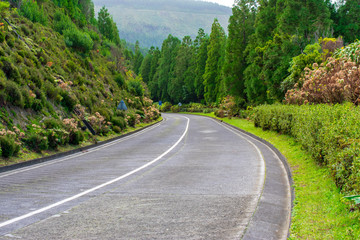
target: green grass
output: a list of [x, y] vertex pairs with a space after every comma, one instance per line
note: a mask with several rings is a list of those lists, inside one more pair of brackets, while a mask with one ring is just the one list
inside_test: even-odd
[[[295, 190], [295, 195], [294, 206], [292, 214], [291, 235], [290, 239], [359, 239], [360, 233], [360, 214], [358, 206], [355, 211], [351, 212], [350, 209], [354, 207], [352, 202], [345, 200], [333, 181], [327, 168], [317, 165], [313, 159], [301, 147], [293, 138], [288, 136], [269, 131], [263, 131], [259, 128], [255, 128], [252, 122], [242, 119], [230, 119], [224, 118], [223, 121], [256, 135], [273, 144], [287, 159], [290, 165], [293, 177]], [[215, 117], [213, 113], [211, 114], [200, 114], [205, 116]]]

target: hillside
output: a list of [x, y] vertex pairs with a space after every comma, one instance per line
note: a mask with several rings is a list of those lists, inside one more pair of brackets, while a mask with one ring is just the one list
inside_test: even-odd
[[181, 1], [179, 0], [172, 1], [160, 0], [139, 0], [135, 1], [129, 0], [94, 0], [96, 12], [103, 6], [107, 7], [117, 25], [121, 39], [134, 43], [138, 40], [141, 46], [146, 47], [156, 46], [160, 47], [164, 39], [170, 34], [181, 39], [188, 34], [195, 39], [199, 28], [203, 28], [206, 33], [210, 33], [212, 23], [216, 17], [225, 30], [228, 24], [228, 20], [231, 14], [231, 8], [212, 3], [190, 0]]
[[[22, 156], [32, 152], [56, 151], [60, 146], [77, 145], [86, 140], [93, 139], [89, 131], [85, 131], [83, 119], [87, 120], [92, 126], [98, 136], [105, 136], [122, 132], [128, 127], [132, 127], [141, 122], [150, 122], [158, 117], [158, 111], [151, 106], [152, 101], [146, 97], [146, 85], [132, 71], [132, 59], [127, 57], [127, 51], [116, 38], [112, 40], [105, 40], [100, 30], [92, 25], [94, 13], [87, 15], [77, 9], [85, 9], [83, 5], [61, 6], [62, 2], [52, 1], [47, 1], [39, 5], [35, 2], [25, 0], [17, 11], [9, 10], [8, 3], [0, 2], [0, 13], [6, 20], [0, 22], [0, 155], [6, 159], [5, 164], [10, 156]], [[124, 112], [115, 109], [123, 98], [129, 110]], [[88, 5], [91, 10], [91, 1], [87, 1]], [[0, 160], [0, 165], [5, 163]]]

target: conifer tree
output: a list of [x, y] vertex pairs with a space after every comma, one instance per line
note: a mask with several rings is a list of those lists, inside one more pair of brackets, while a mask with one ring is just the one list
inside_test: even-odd
[[203, 76], [204, 80], [204, 89], [205, 87], [204, 95], [206, 103], [209, 104], [217, 102], [221, 96], [221, 91], [223, 88], [221, 78], [221, 72], [225, 50], [225, 43], [226, 39], [224, 30], [219, 23], [217, 19], [215, 19], [211, 29], [210, 40], [208, 48], [208, 57], [206, 62], [205, 71]]
[[277, 0], [261, 0], [257, 3], [259, 4], [257, 13], [255, 21], [255, 32], [250, 38], [246, 51], [248, 65], [244, 72], [245, 82], [245, 89], [246, 95], [248, 102], [252, 104], [265, 103], [267, 99], [267, 88], [264, 80], [259, 74], [262, 70], [264, 64], [263, 61], [263, 50], [260, 48], [265, 45], [267, 41], [271, 40], [273, 36], [273, 33], [276, 28], [277, 24], [276, 20], [277, 6]]
[[136, 41], [135, 48], [135, 52], [134, 59], [133, 63], [134, 71], [136, 74], [139, 74], [140, 69], [142, 62], [144, 58], [140, 50], [140, 45], [139, 41]]
[[164, 101], [171, 101], [171, 97], [169, 96], [168, 89], [169, 82], [174, 76], [175, 59], [176, 57], [178, 48], [181, 43], [179, 39], [175, 37], [170, 34], [167, 39], [165, 39], [162, 45], [161, 52], [161, 56], [159, 60], [159, 65], [158, 72], [154, 81], [155, 85], [153, 86], [157, 91], [157, 99]]
[[232, 9], [232, 15], [229, 20], [228, 30], [229, 34], [227, 41], [225, 61], [223, 72], [227, 93], [245, 99], [246, 97], [244, 92], [245, 88], [244, 81], [244, 71], [247, 66], [245, 49], [247, 47], [250, 36], [254, 33], [255, 29], [256, 4], [256, 0], [240, 0]]
[[205, 68], [207, 59], [207, 50], [209, 43], [209, 35], [205, 34], [204, 30], [200, 28], [198, 32], [198, 34], [194, 42], [194, 48], [195, 54], [194, 58], [195, 71], [194, 88], [196, 96], [198, 101], [200, 101], [204, 99], [204, 91], [203, 76], [205, 72]]
[[356, 39], [360, 39], [360, 26], [359, 22], [360, 16], [360, 4], [358, 0], [346, 0], [348, 1], [343, 1], [338, 10], [338, 23], [335, 30], [337, 35], [343, 36], [345, 43], [351, 43], [355, 41]]
[[193, 80], [195, 77], [194, 69], [193, 60], [194, 49], [192, 40], [190, 36], [185, 36], [180, 47], [179, 47], [175, 61], [174, 73], [174, 77], [170, 80], [168, 88], [169, 95], [171, 96], [172, 102], [176, 103], [181, 102], [189, 102], [193, 100], [194, 87]]

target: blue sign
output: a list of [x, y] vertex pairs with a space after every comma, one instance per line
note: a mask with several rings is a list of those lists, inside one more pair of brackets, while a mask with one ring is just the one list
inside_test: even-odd
[[117, 110], [127, 110], [127, 108], [124, 101], [122, 99], [117, 107]]
[[162, 104], [162, 101], [159, 101], [159, 106], [163, 105]]

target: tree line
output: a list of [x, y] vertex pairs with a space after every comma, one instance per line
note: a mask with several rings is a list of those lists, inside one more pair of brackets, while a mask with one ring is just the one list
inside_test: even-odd
[[329, 42], [338, 47], [355, 41], [360, 35], [360, 26], [357, 20], [360, 15], [360, 8], [357, 0], [339, 1], [335, 3], [329, 0], [239, 0], [234, 3], [228, 27], [228, 37], [217, 20], [213, 23], [210, 35], [206, 34], [203, 29], [199, 29], [198, 36], [194, 39], [186, 35], [182, 40], [170, 35], [163, 42], [161, 49], [152, 47], [144, 58], [135, 52], [142, 61], [141, 66], [135, 70], [147, 84], [153, 99], [175, 103], [203, 102], [210, 105], [219, 103], [224, 97], [230, 95], [234, 97], [240, 106], [279, 102], [283, 101], [287, 91], [301, 83], [302, 72], [305, 67], [312, 68], [312, 64], [322, 60], [335, 50], [329, 47]]

